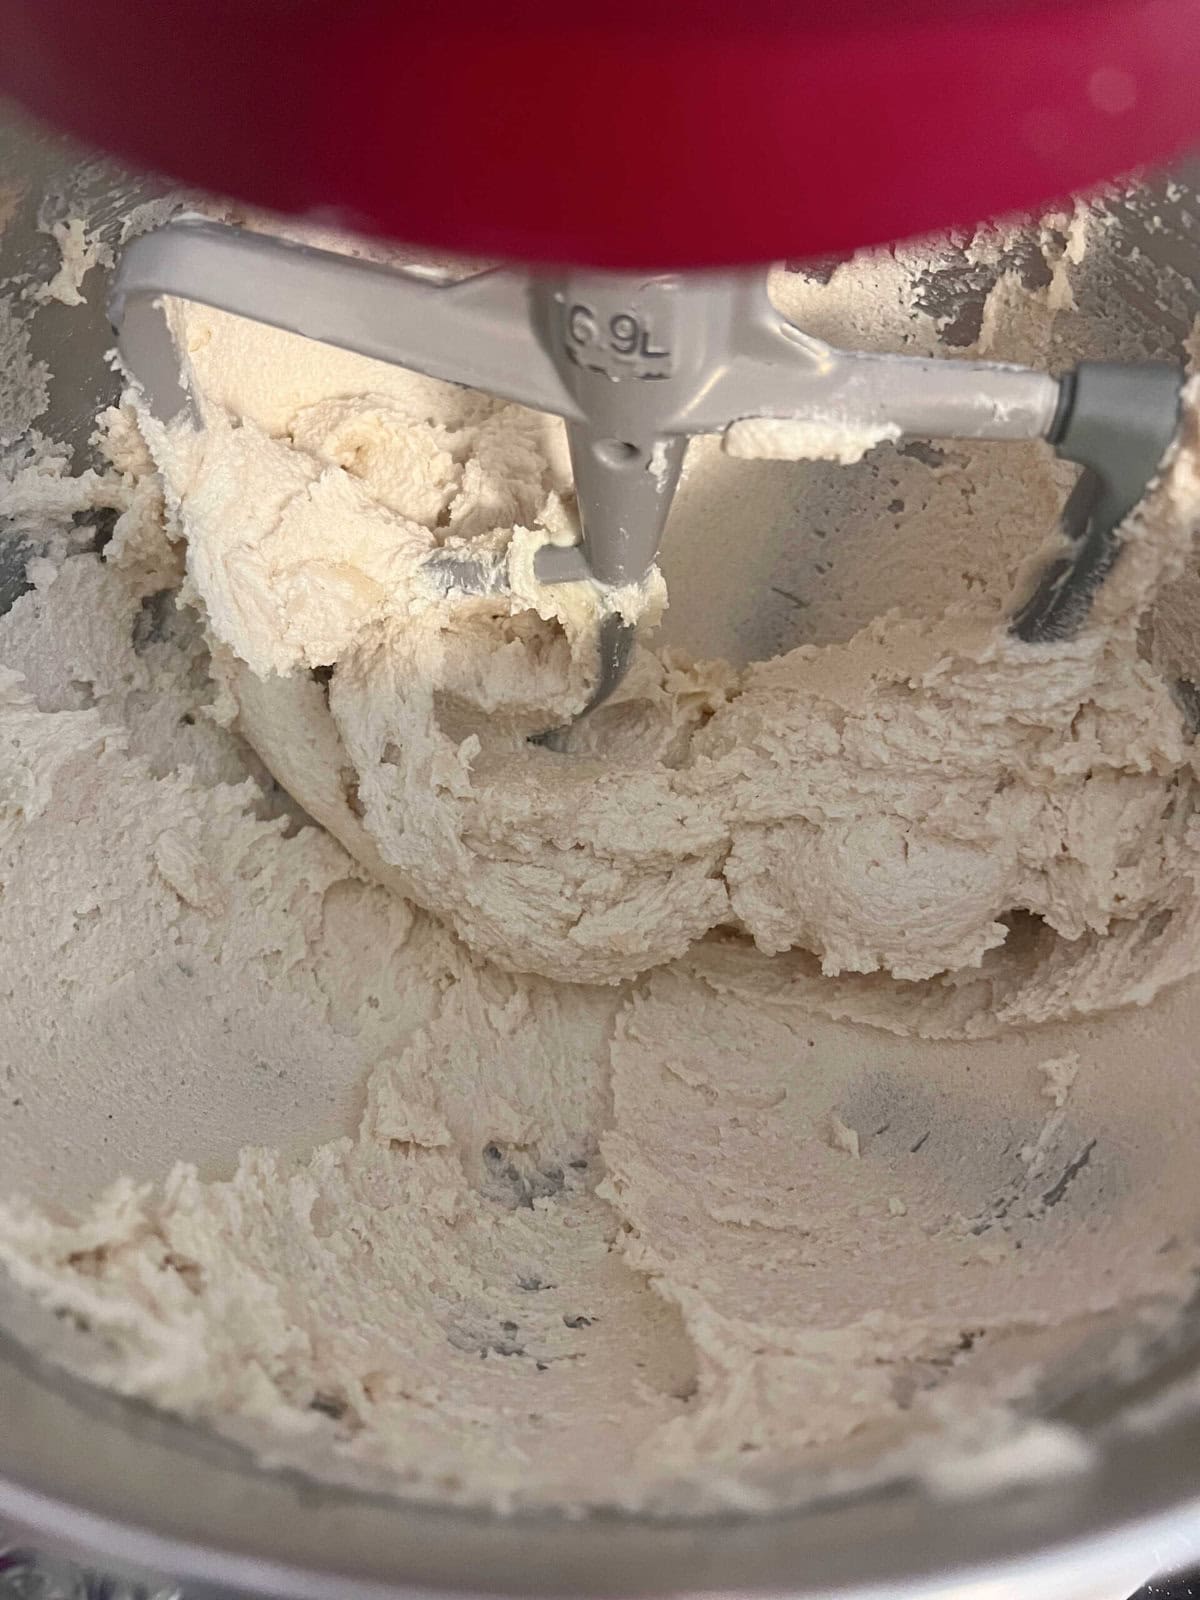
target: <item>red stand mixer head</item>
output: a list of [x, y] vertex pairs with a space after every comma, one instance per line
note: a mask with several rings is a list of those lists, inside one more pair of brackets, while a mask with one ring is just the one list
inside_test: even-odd
[[452, 5], [372, 0], [0, 0], [0, 87], [41, 117], [146, 168], [285, 212], [321, 212], [351, 228], [460, 254], [621, 269], [695, 267], [824, 255], [1035, 204], [1183, 149], [1200, 131], [1200, 7], [1195, 0], [747, 0], [611, 0], [574, 7], [538, 0], [507, 7], [467, 0]]

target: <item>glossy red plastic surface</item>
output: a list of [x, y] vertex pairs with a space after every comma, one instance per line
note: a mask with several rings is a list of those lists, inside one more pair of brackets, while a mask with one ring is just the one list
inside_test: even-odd
[[622, 0], [574, 6], [538, 0], [429, 4], [390, 0], [0, 0], [0, 87], [45, 119], [135, 162], [198, 185], [289, 211], [322, 211], [362, 230], [469, 255], [626, 267], [703, 265], [820, 255], [1032, 204], [1200, 142], [1200, 0], [672, 0]]

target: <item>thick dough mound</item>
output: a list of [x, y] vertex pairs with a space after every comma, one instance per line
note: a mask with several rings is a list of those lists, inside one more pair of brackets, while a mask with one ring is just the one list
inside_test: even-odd
[[[1129, 531], [1130, 546], [1084, 634], [1064, 644], [1027, 648], [1011, 639], [995, 607], [931, 617], [883, 616], [842, 644], [802, 648], [741, 670], [643, 649], [618, 698], [583, 725], [568, 755], [531, 745], [529, 735], [566, 719], [588, 693], [600, 600], [583, 585], [545, 589], [532, 580], [532, 552], [543, 540], [572, 538], [571, 489], [559, 423], [391, 369], [298, 342], [190, 307], [183, 328], [206, 426], [150, 436], [199, 598], [246, 733], [278, 778], [373, 871], [449, 922], [474, 951], [509, 969], [575, 982], [617, 982], [674, 959], [714, 929], [743, 931], [765, 952], [812, 951], [826, 974], [887, 972], [910, 981], [977, 967], [1007, 939], [1012, 913], [1033, 913], [1068, 941], [1099, 934], [1166, 903], [1182, 872], [1182, 834], [1195, 789], [1183, 720], [1167, 686], [1139, 655], [1138, 625], [1163, 576], [1178, 569], [1200, 501], [1190, 451], [1184, 450]], [[427, 563], [443, 551], [496, 561], [508, 575], [500, 594], [447, 597]], [[266, 407], [255, 384], [272, 367], [282, 375]]]

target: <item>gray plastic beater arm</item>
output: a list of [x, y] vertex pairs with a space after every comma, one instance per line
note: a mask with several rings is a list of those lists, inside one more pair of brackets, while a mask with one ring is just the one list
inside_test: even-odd
[[[761, 365], [748, 376], [747, 388], [756, 387], [759, 399], [746, 414], [768, 417], [816, 416], [867, 430], [898, 428], [900, 436], [937, 439], [1024, 440], [1044, 437], [1056, 414], [1060, 386], [1046, 374], [1017, 367], [979, 362], [828, 351], [828, 361], [795, 375], [772, 369], [779, 395], [773, 402]], [[717, 399], [729, 402], [728, 391]]]
[[801, 419], [840, 423], [857, 430], [896, 428], [903, 437], [1017, 440], [1045, 437], [1060, 404], [1058, 382], [1041, 372], [1009, 364], [843, 351], [801, 331], [778, 311], [768, 297], [765, 278], [760, 274], [710, 282], [703, 298], [686, 307], [685, 314], [709, 318], [707, 381], [696, 385], [673, 421], [683, 432], [723, 432], [732, 422], [754, 418]]
[[144, 388], [157, 415], [167, 421], [188, 404], [176, 351], [160, 305], [163, 296], [195, 301], [436, 378], [484, 389], [498, 397], [574, 419], [581, 415], [554, 364], [532, 333], [529, 278], [499, 270], [452, 282], [204, 220], [184, 216], [134, 240], [123, 251], [110, 292], [109, 309], [122, 359]]

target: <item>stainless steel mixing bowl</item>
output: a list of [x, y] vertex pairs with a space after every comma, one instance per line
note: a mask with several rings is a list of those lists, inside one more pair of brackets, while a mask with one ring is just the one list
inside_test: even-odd
[[[64, 1376], [52, 1358], [63, 1331], [0, 1283], [0, 1552], [8, 1548], [9, 1591], [0, 1555], [0, 1592], [51, 1594], [74, 1581], [58, 1567], [38, 1590], [13, 1552], [33, 1548], [153, 1587], [180, 1585], [187, 1594], [380, 1599], [421, 1594], [629, 1595], [687, 1593], [868, 1596], [1077, 1597], [1124, 1594], [1154, 1570], [1178, 1568], [1200, 1554], [1200, 1411], [1187, 1397], [1200, 1389], [1200, 1311], [1144, 1356], [1082, 1390], [1061, 1378], [1046, 1390], [1044, 1415], [1072, 1422], [1095, 1447], [1095, 1466], [1079, 1475], [1011, 1486], [949, 1505], [910, 1478], [852, 1496], [827, 1496], [792, 1514], [669, 1522], [606, 1514], [576, 1520], [548, 1515], [503, 1518], [315, 1485], [297, 1473], [263, 1470], [245, 1451], [198, 1429]], [[152, 222], [161, 191], [10, 123], [0, 130], [0, 198], [11, 211], [0, 238], [0, 280], [45, 273], [55, 247], [35, 226], [48, 215], [87, 214], [94, 229], [114, 245], [129, 216]], [[1187, 174], [1155, 191], [1161, 203], [1133, 208], [1125, 219], [1141, 254], [1128, 260], [1123, 288], [1136, 314], [1120, 354], [1178, 354], [1190, 328], [1188, 302], [1200, 307], [1200, 209]], [[83, 450], [98, 408], [116, 395], [99, 273], [88, 279], [88, 308], [44, 307], [31, 322], [31, 350], [52, 372], [49, 406], [37, 426]], [[0, 538], [0, 610], [22, 590], [25, 550], [13, 537]], [[963, 343], [970, 337], [969, 295], [959, 305]]]

